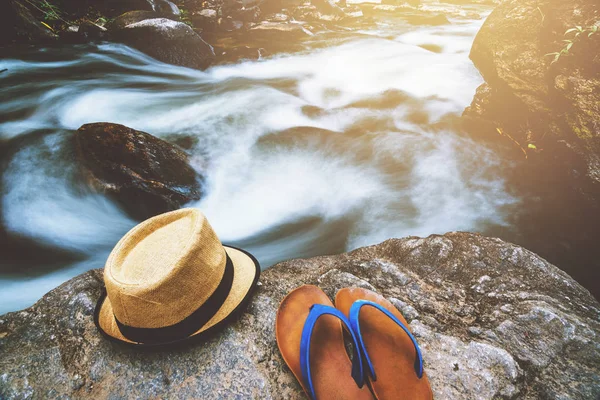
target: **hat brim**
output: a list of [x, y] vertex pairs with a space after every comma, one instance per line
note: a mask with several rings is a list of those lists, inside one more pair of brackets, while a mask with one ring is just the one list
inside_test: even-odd
[[162, 343], [137, 343], [124, 337], [118, 327], [109, 298], [104, 290], [96, 306], [94, 314], [94, 322], [101, 333], [110, 340], [137, 347], [149, 347], [153, 348], [180, 344], [199, 339], [212, 332], [238, 315], [250, 298], [260, 276], [260, 265], [257, 259], [245, 250], [230, 246], [223, 245], [232, 262], [234, 269], [234, 276], [232, 285], [229, 295], [215, 314], [206, 324], [190, 336], [174, 341]]

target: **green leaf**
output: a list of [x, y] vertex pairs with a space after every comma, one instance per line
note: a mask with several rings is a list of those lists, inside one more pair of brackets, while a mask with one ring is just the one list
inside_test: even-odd
[[536, 145], [530, 143], [529, 145], [528, 143], [528, 148], [530, 149], [537, 150], [537, 146], [534, 146]]
[[579, 30], [581, 33], [583, 30], [582, 26], [576, 26], [577, 30]]
[[572, 28], [568, 29], [565, 33], [565, 35], [572, 32], [577, 31], [577, 29], [575, 28]]
[[560, 54], [558, 52], [555, 52], [551, 53], [545, 54], [545, 56], [555, 56]]
[[567, 51], [569, 51], [573, 45], [573, 43], [569, 43], [566, 48]]

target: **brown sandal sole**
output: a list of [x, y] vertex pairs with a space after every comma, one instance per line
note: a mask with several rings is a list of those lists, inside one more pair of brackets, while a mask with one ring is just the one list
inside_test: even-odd
[[[317, 320], [312, 336], [310, 353], [311, 363], [311, 373], [317, 399], [344, 399], [351, 400], [374, 399], [366, 385], [360, 390], [351, 376], [352, 363], [345, 349], [342, 325], [339, 319], [330, 315], [324, 315]], [[316, 286], [304, 285], [292, 291], [282, 300], [277, 313], [275, 327], [276, 339], [281, 354], [286, 363], [308, 396], [308, 391], [303, 382], [300, 364], [300, 346], [302, 333], [305, 321], [313, 304], [321, 304], [333, 307], [332, 303], [325, 293]]]
[[[415, 371], [414, 363], [416, 354], [415, 349], [410, 339], [399, 326], [379, 310], [368, 306], [362, 308], [360, 312], [360, 328], [366, 349], [374, 367], [377, 380], [373, 381], [369, 379], [369, 383], [376, 398], [380, 400], [409, 400], [433, 399], [433, 395], [426, 373], [419, 379]], [[400, 312], [386, 299], [382, 296], [369, 290], [358, 288], [344, 288], [337, 293], [335, 300], [336, 307], [347, 316], [353, 303], [357, 300], [367, 300], [377, 303], [388, 310], [408, 328], [408, 324]], [[365, 364], [365, 371], [369, 368]]]

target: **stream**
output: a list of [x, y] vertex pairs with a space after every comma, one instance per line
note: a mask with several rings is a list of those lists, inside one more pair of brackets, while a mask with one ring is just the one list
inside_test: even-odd
[[339, 253], [392, 238], [464, 230], [518, 240], [518, 228], [513, 217], [527, 201], [508, 181], [516, 163], [457, 129], [459, 117], [483, 80], [467, 56], [474, 38], [490, 8], [478, 7], [481, 18], [451, 19], [451, 24], [437, 27], [413, 26], [392, 17], [383, 18], [373, 25], [313, 36], [302, 51], [214, 67], [200, 71], [164, 64], [128, 47], [116, 44], [80, 45], [13, 49], [1, 59], [0, 137], [12, 149], [3, 153], [0, 212], [3, 227], [9, 234], [52, 251], [24, 262], [14, 255], [0, 260], [0, 313], [22, 309], [65, 280], [92, 268], [101, 268], [113, 246], [135, 223], [108, 198], [91, 192], [79, 177], [70, 140], [75, 130], [85, 123], [106, 121], [123, 124], [175, 143], [182, 139], [191, 142], [191, 165], [206, 177], [205, 198], [188, 206], [201, 208], [223, 242], [245, 248], [255, 254], [264, 268], [286, 259]]

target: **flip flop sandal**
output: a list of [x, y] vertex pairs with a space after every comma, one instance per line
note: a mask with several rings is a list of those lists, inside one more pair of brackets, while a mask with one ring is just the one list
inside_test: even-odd
[[408, 399], [412, 400], [427, 399], [433, 399], [433, 394], [427, 377], [423, 369], [423, 362], [421, 352], [416, 340], [408, 328], [408, 324], [399, 311], [384, 297], [374, 292], [359, 288], [345, 288], [338, 292], [335, 299], [336, 307], [345, 315], [349, 317], [350, 324], [358, 340], [363, 356], [369, 384], [376, 398], [380, 400], [395, 400]]
[[[310, 399], [374, 399], [368, 388], [364, 384], [364, 377], [362, 359], [360, 355], [357, 338], [351, 330], [347, 318], [335, 308], [325, 293], [316, 286], [306, 285], [298, 288], [289, 293], [280, 304], [276, 318], [276, 340], [282, 356]], [[345, 349], [342, 323], [349, 332], [353, 343], [354, 354], [352, 362]]]

